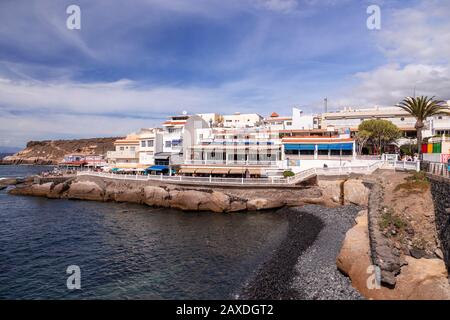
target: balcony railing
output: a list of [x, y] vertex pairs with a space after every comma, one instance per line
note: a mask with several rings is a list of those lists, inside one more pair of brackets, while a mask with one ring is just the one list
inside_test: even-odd
[[191, 160], [186, 160], [185, 159], [184, 164], [197, 165], [245, 165], [243, 166], [250, 165], [272, 166], [277, 166], [278, 161], [254, 161], [246, 160], [248, 161], [243, 160], [239, 161], [239, 160]]

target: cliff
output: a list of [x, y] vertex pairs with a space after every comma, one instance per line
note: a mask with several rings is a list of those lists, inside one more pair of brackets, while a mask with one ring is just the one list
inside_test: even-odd
[[82, 154], [95, 154], [104, 155], [108, 151], [114, 150], [114, 146], [113, 144], [116, 139], [121, 139], [118, 137], [110, 137], [108, 138], [94, 138], [70, 140], [57, 140], [31, 141], [27, 143], [26, 148], [11, 156], [6, 157], [0, 161], [3, 164], [56, 164], [62, 160], [65, 155], [73, 153]]

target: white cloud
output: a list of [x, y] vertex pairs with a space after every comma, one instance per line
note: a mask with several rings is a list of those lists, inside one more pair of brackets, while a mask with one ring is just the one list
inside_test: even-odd
[[269, 10], [273, 11], [286, 13], [296, 9], [298, 4], [296, 0], [259, 0], [259, 5]]
[[355, 77], [359, 83], [346, 91], [348, 98], [341, 98], [336, 103], [341, 106], [352, 105], [374, 106], [374, 104], [381, 105], [393, 105], [397, 103], [406, 96], [412, 96], [415, 89], [416, 95], [420, 95], [435, 96], [441, 99], [448, 99], [450, 96], [450, 71], [448, 66], [419, 64], [409, 64], [403, 67], [398, 64], [389, 64], [378, 68], [369, 72], [362, 72], [355, 75]]
[[390, 12], [382, 8], [382, 29], [375, 38], [380, 49], [385, 55], [388, 63], [377, 67], [372, 70], [355, 74], [351, 80], [355, 85], [344, 88], [336, 102], [337, 106], [353, 105], [355, 106], [392, 105], [397, 103], [406, 96], [412, 96], [416, 87], [416, 94], [432, 96], [446, 100], [450, 98], [450, 21], [447, 14], [450, 10], [450, 2], [430, 0], [421, 2], [415, 7], [396, 9]]

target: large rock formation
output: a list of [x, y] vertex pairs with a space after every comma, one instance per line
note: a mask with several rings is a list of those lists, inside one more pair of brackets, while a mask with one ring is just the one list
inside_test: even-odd
[[334, 179], [330, 180], [322, 179], [318, 179], [318, 185], [322, 192], [323, 197], [324, 201], [330, 203], [339, 204], [341, 203], [342, 189], [342, 184], [343, 184], [345, 180], [341, 179]]
[[343, 185], [343, 192], [344, 204], [354, 204], [360, 206], [367, 206], [368, 202], [369, 193], [369, 189], [365, 186], [362, 180], [356, 179], [350, 179], [345, 181]]
[[46, 182], [42, 184], [32, 183], [21, 185], [9, 192], [13, 194], [41, 196], [51, 198], [60, 198], [105, 201], [110, 201], [140, 203], [160, 207], [169, 207], [189, 211], [235, 212], [247, 210], [251, 211], [273, 209], [291, 205], [298, 205], [299, 199], [308, 198], [309, 194], [320, 197], [321, 193], [314, 190], [298, 188], [270, 190], [262, 188], [247, 189], [244, 193], [238, 188], [232, 188], [188, 186], [169, 184], [160, 184], [149, 181], [128, 181], [103, 178], [85, 177], [72, 178], [65, 181]]
[[351, 278], [353, 286], [368, 299], [450, 299], [450, 286], [448, 280], [448, 275], [443, 261], [439, 259], [417, 259], [410, 257], [406, 257], [406, 264], [401, 269], [401, 273], [397, 276], [395, 288], [388, 288], [380, 285], [375, 269], [371, 262], [368, 229], [367, 211], [363, 211], [357, 219], [357, 225], [348, 231], [337, 260], [337, 265], [340, 270]]
[[64, 140], [31, 141], [27, 143], [26, 148], [11, 156], [4, 157], [0, 162], [6, 164], [39, 164], [43, 165], [50, 164], [56, 164], [63, 160], [64, 156], [71, 153], [86, 154], [97, 154], [102, 155], [109, 151], [114, 150], [113, 142], [120, 138], [116, 137], [109, 138], [96, 138], [86, 139]]

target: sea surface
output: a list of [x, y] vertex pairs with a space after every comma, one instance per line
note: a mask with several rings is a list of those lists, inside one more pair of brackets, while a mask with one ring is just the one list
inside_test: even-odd
[[[68, 200], [8, 195], [5, 189], [0, 194], [0, 299], [231, 299], [236, 297], [244, 283], [251, 277], [282, 241], [287, 231], [287, 220], [274, 212], [221, 214], [206, 212], [202, 213], [153, 208], [139, 205]], [[0, 177], [23, 176], [53, 169], [52, 167], [22, 166], [0, 166]], [[68, 289], [67, 280], [70, 275], [66, 271], [69, 266], [79, 266], [81, 289]]]

